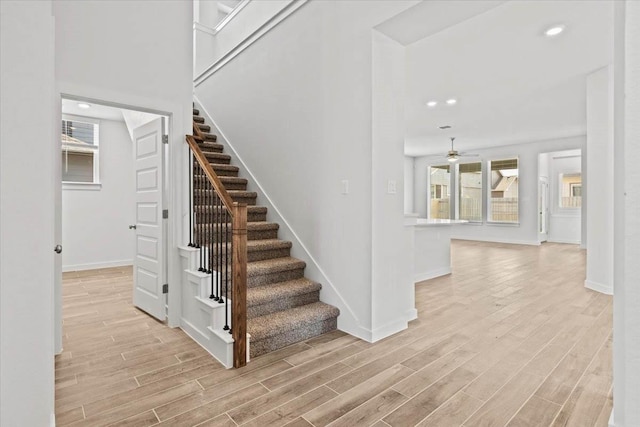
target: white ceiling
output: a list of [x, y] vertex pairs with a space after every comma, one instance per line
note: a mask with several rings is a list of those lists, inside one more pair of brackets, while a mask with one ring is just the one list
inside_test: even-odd
[[[585, 134], [586, 125], [586, 104], [585, 83], [587, 74], [612, 62], [613, 48], [613, 6], [611, 1], [530, 1], [518, 0], [495, 5], [500, 2], [483, 2], [485, 9], [479, 6], [470, 11], [457, 10], [458, 23], [447, 28], [435, 27], [438, 32], [422, 31], [429, 36], [407, 46], [407, 84], [405, 153], [412, 156], [440, 153], [448, 150], [449, 136], [456, 136], [456, 149], [468, 151], [479, 148]], [[424, 11], [441, 4], [457, 2], [427, 1], [415, 7], [420, 13], [405, 13], [377, 28], [405, 45], [418, 37], [416, 23], [424, 20]], [[558, 23], [566, 25], [566, 31], [554, 39], [542, 35], [545, 28]], [[454, 106], [448, 106], [443, 101], [454, 96], [459, 102]], [[429, 108], [424, 103], [433, 99], [440, 101], [436, 108]], [[452, 125], [453, 129], [446, 132], [437, 128], [442, 125]]]
[[84, 101], [79, 101], [66, 99], [62, 99], [62, 113], [98, 119], [118, 121], [124, 121], [122, 109], [88, 102], [91, 107], [87, 109], [78, 108], [78, 104]]

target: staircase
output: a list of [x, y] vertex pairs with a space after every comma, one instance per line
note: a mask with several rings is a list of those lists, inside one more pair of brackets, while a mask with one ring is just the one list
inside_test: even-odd
[[[304, 277], [305, 262], [290, 256], [291, 242], [278, 239], [278, 223], [267, 222], [267, 207], [256, 206], [257, 192], [247, 191], [247, 179], [238, 177], [239, 167], [231, 165], [231, 157], [224, 153], [224, 147], [217, 142], [216, 135], [211, 134], [211, 128], [200, 115], [198, 109], [193, 109], [194, 124], [199, 130], [203, 140], [198, 145], [234, 202], [247, 204], [247, 331], [250, 336], [250, 356], [255, 357], [336, 329], [339, 309], [319, 301], [321, 285]], [[194, 195], [193, 207], [194, 213], [194, 233], [206, 233], [199, 224], [211, 214], [211, 207], [201, 201], [207, 197], [198, 190], [207, 178], [203, 173], [194, 173], [193, 181]], [[212, 253], [223, 251], [221, 243], [213, 246]], [[205, 236], [199, 241], [207, 241]]]

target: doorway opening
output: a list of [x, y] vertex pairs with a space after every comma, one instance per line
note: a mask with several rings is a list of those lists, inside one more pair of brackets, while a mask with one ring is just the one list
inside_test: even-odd
[[[61, 252], [56, 265], [57, 320], [61, 327], [68, 302], [62, 303], [62, 278], [77, 282], [77, 286], [69, 288], [67, 292], [78, 292], [77, 306], [96, 304], [95, 295], [102, 302], [115, 298], [141, 309], [163, 323], [167, 316], [168, 308], [164, 285], [167, 281], [167, 236], [168, 142], [170, 114], [70, 96], [61, 98], [60, 167], [60, 190], [57, 200], [59, 218], [56, 232]], [[88, 285], [113, 276], [116, 284], [94, 288]], [[60, 350], [64, 347], [61, 330], [55, 347]], [[129, 292], [124, 292], [123, 281], [130, 282]], [[74, 321], [81, 321], [81, 316]]]
[[586, 180], [585, 172], [582, 167], [583, 163], [582, 149], [569, 150], [541, 153], [538, 158], [538, 216], [539, 238], [540, 243], [547, 242], [575, 244], [582, 244], [583, 231], [586, 227], [583, 209], [585, 209], [583, 184]]

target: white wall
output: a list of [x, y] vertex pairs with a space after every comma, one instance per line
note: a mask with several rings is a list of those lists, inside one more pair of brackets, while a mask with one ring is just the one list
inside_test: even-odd
[[[614, 407], [613, 422], [616, 427], [631, 427], [640, 425], [640, 340], [640, 268], [640, 216], [640, 170], [637, 166], [640, 161], [640, 71], [640, 3], [632, 1], [616, 4], [616, 71], [615, 104], [616, 116], [615, 145], [616, 195], [615, 199], [616, 221], [615, 236], [614, 349]], [[626, 20], [624, 15], [626, 6]]]
[[582, 163], [581, 150], [568, 150], [566, 151], [550, 153], [548, 160], [550, 175], [549, 179], [550, 187], [549, 195], [550, 217], [548, 241], [551, 242], [577, 244], [581, 244], [582, 220], [580, 208], [562, 208], [558, 205], [561, 192], [561, 187], [560, 174], [581, 173]]
[[64, 250], [62, 256], [64, 271], [80, 270], [132, 264], [134, 248], [134, 232], [128, 229], [128, 224], [134, 224], [134, 181], [133, 146], [125, 122], [106, 120], [100, 120], [99, 127], [99, 166], [101, 188], [97, 190], [79, 190], [63, 189], [62, 210], [62, 243]]
[[[383, 20], [409, 7], [416, 2], [372, 1], [365, 5], [361, 2], [309, 2], [196, 88], [196, 94], [263, 189], [325, 273], [316, 279], [323, 283], [322, 299], [344, 309], [341, 300], [350, 306], [355, 322], [345, 324], [345, 316], [338, 319], [340, 329], [368, 339], [372, 337], [372, 263], [372, 45], [371, 28]], [[397, 160], [398, 172], [386, 175], [396, 177], [398, 194], [402, 194], [402, 153]], [[349, 180], [349, 194], [341, 194], [343, 180]], [[400, 208], [402, 215], [402, 200], [396, 195]]]
[[194, 0], [196, 25], [194, 25], [195, 54], [194, 61], [194, 79], [214, 63], [220, 60], [261, 27], [278, 15], [282, 10], [291, 7], [296, 7], [295, 3], [300, 3], [307, 0], [298, 1], [288, 0], [251, 1], [245, 6], [224, 26], [217, 33], [212, 30], [217, 22], [217, 14], [215, 10], [215, 1], [207, 0]]
[[404, 161], [404, 213], [406, 214], [414, 212], [414, 158], [409, 156], [405, 156]]
[[588, 197], [587, 204], [588, 217], [587, 222], [587, 259], [585, 287], [610, 294], [613, 292], [613, 221], [614, 210], [613, 199], [614, 152], [613, 103], [613, 67], [607, 67], [590, 74], [587, 78], [587, 164], [588, 170], [592, 171], [587, 190]]
[[[463, 224], [453, 226], [452, 238], [509, 243], [539, 245], [538, 234], [538, 215], [537, 211], [538, 183], [538, 154], [546, 152], [573, 149], [582, 149], [586, 141], [586, 137], [574, 137], [475, 150], [473, 152], [479, 154], [485, 168], [487, 160], [519, 157], [519, 215], [520, 221], [519, 225], [505, 224]], [[424, 157], [417, 157], [415, 161], [415, 208], [421, 217], [426, 217], [428, 193], [427, 182], [427, 169], [430, 164], [442, 164], [442, 162], [434, 162], [432, 158]]]
[[1, 1], [0, 6], [0, 129], [0, 395], [0, 426], [49, 426], [53, 420], [54, 404], [54, 350], [53, 311], [54, 237], [54, 162], [59, 161], [59, 139], [54, 138], [59, 122], [55, 119], [53, 22], [50, 1], [28, 2]]
[[[182, 173], [187, 161], [187, 148], [183, 136], [192, 131], [192, 118], [193, 84], [192, 80], [193, 52], [192, 44], [193, 6], [191, 1], [136, 0], [132, 1], [74, 1], [60, 0], [54, 2], [56, 57], [56, 79], [59, 93], [74, 97], [99, 100], [148, 112], [163, 113], [170, 116], [169, 163], [167, 180], [171, 185], [167, 192], [169, 214], [168, 249], [168, 283], [180, 283], [180, 261], [176, 245], [183, 243], [188, 223], [188, 198], [186, 175]], [[169, 292], [169, 326], [179, 326], [180, 292]]]
[[413, 250], [413, 227], [404, 226], [404, 141], [405, 122], [404, 109], [406, 80], [405, 59], [405, 47], [379, 32], [373, 31], [372, 118], [372, 231], [372, 340], [376, 340], [406, 328], [408, 321], [416, 318], [413, 261], [407, 254]]

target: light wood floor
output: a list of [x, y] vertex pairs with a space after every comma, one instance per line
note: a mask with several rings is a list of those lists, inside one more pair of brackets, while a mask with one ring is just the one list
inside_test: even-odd
[[407, 330], [372, 345], [337, 331], [254, 359], [245, 369], [225, 370], [181, 331], [169, 329], [131, 306], [132, 275], [129, 267], [64, 274], [64, 352], [56, 358], [56, 425], [187, 426], [326, 426], [505, 426], [606, 426], [611, 407], [611, 360], [612, 298], [584, 289], [585, 253], [572, 245], [544, 244], [541, 248], [456, 241], [453, 245], [453, 275], [416, 284], [416, 301], [420, 316]]

